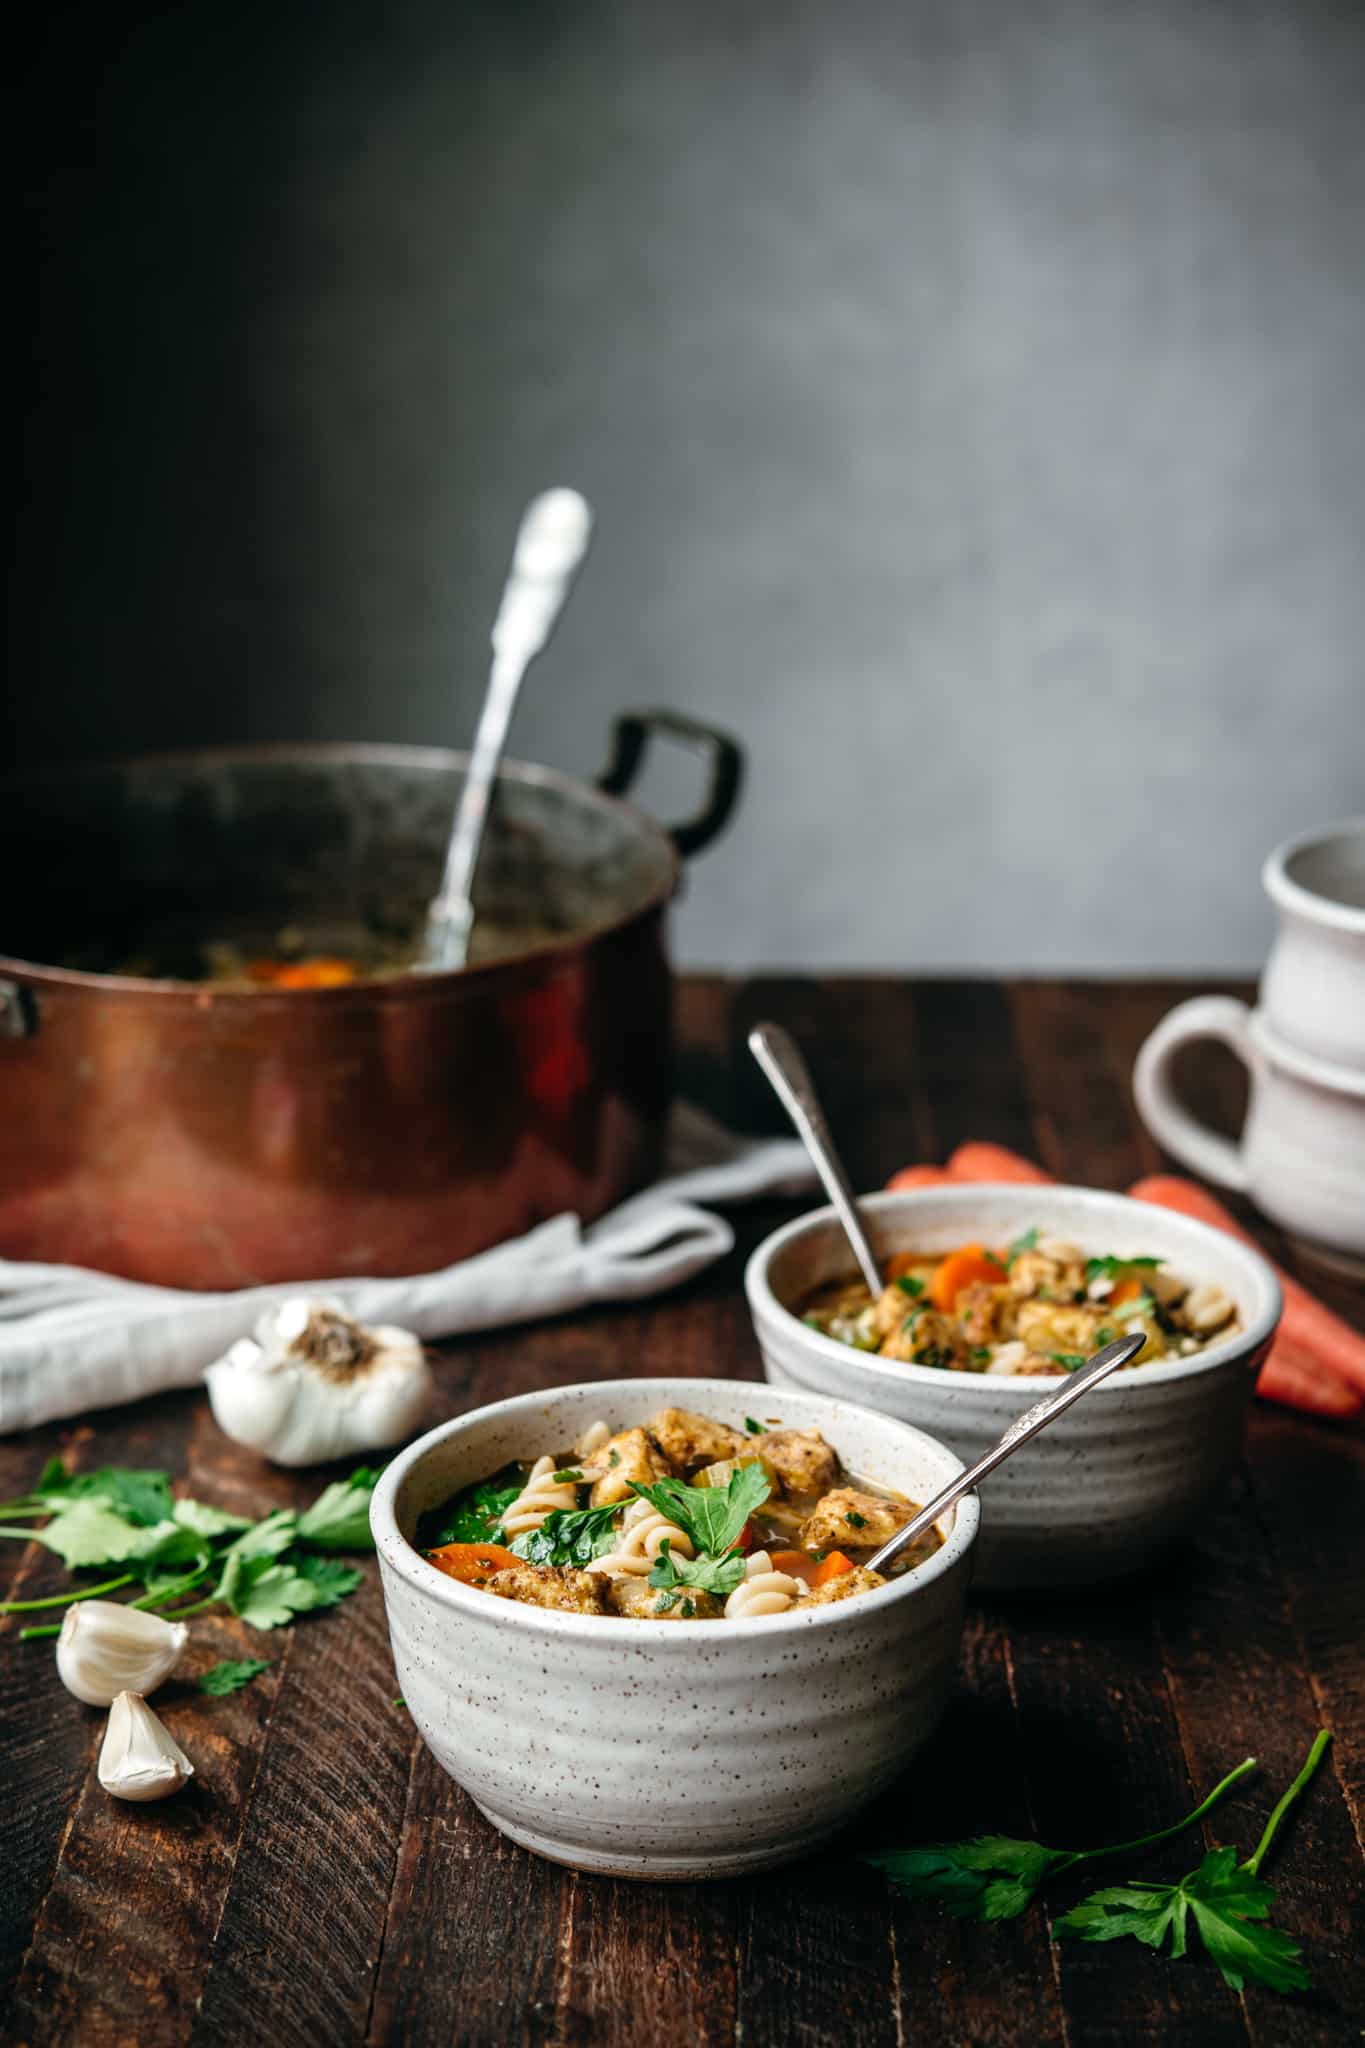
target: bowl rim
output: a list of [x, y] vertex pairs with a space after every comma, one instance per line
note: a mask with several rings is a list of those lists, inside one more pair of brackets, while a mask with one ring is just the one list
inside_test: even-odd
[[[1110, 1398], [1137, 1385], [1166, 1385], [1238, 1362], [1273, 1337], [1283, 1310], [1283, 1289], [1272, 1265], [1259, 1250], [1192, 1217], [1107, 1190], [1066, 1183], [965, 1182], [959, 1184], [884, 1191], [858, 1197], [859, 1207], [875, 1214], [909, 1214], [943, 1204], [969, 1212], [981, 1196], [1016, 1198], [1022, 1207], [1067, 1196], [1125, 1212], [1156, 1212], [1197, 1243], [1206, 1240], [1244, 1262], [1249, 1278], [1265, 1293], [1265, 1303], [1239, 1331], [1193, 1356], [1113, 1374], [1092, 1391], [1093, 1398]], [[846, 1366], [851, 1348], [812, 1329], [781, 1302], [767, 1277], [773, 1260], [792, 1242], [839, 1219], [831, 1205], [807, 1212], [769, 1234], [753, 1251], [745, 1267], [744, 1288], [756, 1324], [762, 1316], [778, 1320], [814, 1355]], [[1039, 1389], [1039, 1397], [1065, 1381], [1067, 1374], [945, 1374], [943, 1369], [883, 1359], [877, 1353], [853, 1352], [860, 1369], [892, 1385], [931, 1386], [942, 1391], [947, 1380], [971, 1390]]]
[[[404, 1536], [396, 1520], [395, 1501], [401, 1483], [433, 1450], [489, 1417], [510, 1418], [521, 1412], [543, 1414], [545, 1403], [559, 1396], [600, 1393], [604, 1410], [663, 1388], [696, 1394], [745, 1392], [772, 1402], [775, 1391], [767, 1382], [663, 1375], [566, 1384], [483, 1404], [428, 1431], [403, 1450], [384, 1468], [371, 1499], [370, 1524], [380, 1562], [394, 1570], [414, 1592], [456, 1612], [491, 1621], [490, 1596], [441, 1574]], [[957, 1501], [955, 1525], [934, 1555], [912, 1571], [849, 1602], [831, 1602], [811, 1612], [795, 1612], [727, 1623], [723, 1643], [782, 1639], [795, 1630], [846, 1625], [850, 1606], [867, 1613], [874, 1601], [879, 1610], [919, 1593], [970, 1558], [980, 1527], [980, 1502], [974, 1490]], [[714, 1620], [649, 1621], [619, 1616], [580, 1615], [503, 1599], [510, 1625], [604, 1644], [630, 1642], [662, 1648], [675, 1641], [690, 1645], [700, 1630], [713, 1642]], [[809, 1389], [783, 1389], [780, 1398], [852, 1410], [880, 1431], [925, 1442], [959, 1473], [965, 1462], [933, 1433], [856, 1402]]]
[[1263, 889], [1277, 907], [1298, 915], [1311, 925], [1354, 934], [1365, 934], [1365, 909], [1316, 891], [1290, 874], [1290, 865], [1297, 857], [1337, 840], [1365, 837], [1365, 815], [1358, 814], [1296, 833], [1276, 846], [1264, 860], [1261, 873]]

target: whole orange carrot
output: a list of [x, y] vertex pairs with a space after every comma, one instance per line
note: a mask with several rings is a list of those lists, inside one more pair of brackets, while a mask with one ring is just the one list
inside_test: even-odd
[[948, 1171], [953, 1179], [978, 1182], [1053, 1183], [1053, 1177], [1029, 1159], [1001, 1145], [984, 1141], [966, 1141], [954, 1151], [948, 1162]]
[[[1285, 1381], [1311, 1375], [1320, 1380], [1325, 1374], [1365, 1394], [1365, 1338], [1313, 1297], [1300, 1283], [1276, 1266], [1284, 1295], [1284, 1312], [1270, 1362], [1282, 1371]], [[1219, 1200], [1195, 1183], [1174, 1175], [1156, 1175], [1137, 1181], [1129, 1190], [1130, 1196], [1184, 1213], [1254, 1245], [1254, 1241]], [[1268, 1374], [1262, 1373], [1263, 1391], [1273, 1391], [1264, 1384]], [[1329, 1412], [1352, 1412], [1338, 1407]]]
[[952, 1177], [946, 1169], [928, 1165], [910, 1165], [899, 1170], [890, 1177], [884, 1185], [888, 1191], [902, 1190], [923, 1186], [950, 1184]]

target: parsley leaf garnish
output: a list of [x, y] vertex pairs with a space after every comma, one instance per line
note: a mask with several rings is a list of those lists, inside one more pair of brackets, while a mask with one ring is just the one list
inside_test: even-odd
[[669, 1591], [685, 1586], [711, 1593], [720, 1600], [726, 1599], [744, 1579], [746, 1570], [744, 1557], [736, 1550], [723, 1557], [701, 1555], [694, 1559], [671, 1555], [671, 1539], [663, 1538], [659, 1555], [650, 1571], [648, 1583], [657, 1589]]
[[369, 1522], [370, 1501], [379, 1473], [369, 1468], [359, 1468], [348, 1479], [332, 1483], [298, 1519], [297, 1529], [298, 1539], [310, 1548], [322, 1550], [360, 1550], [374, 1547]]
[[1038, 1239], [1038, 1231], [1036, 1227], [1032, 1227], [1011, 1243], [1007, 1249], [1006, 1262], [1007, 1268], [1019, 1254], [1036, 1249]]
[[518, 1467], [511, 1465], [494, 1475], [462, 1490], [452, 1501], [420, 1517], [417, 1535], [417, 1547], [424, 1551], [441, 1547], [452, 1542], [477, 1543], [502, 1541], [502, 1515], [523, 1490], [524, 1481]]
[[553, 1510], [537, 1529], [526, 1531], [516, 1537], [509, 1547], [519, 1556], [534, 1564], [586, 1566], [615, 1547], [616, 1533], [612, 1524], [624, 1504], [618, 1500], [585, 1510]]
[[227, 1696], [241, 1689], [270, 1667], [268, 1660], [254, 1659], [222, 1660], [200, 1675], [196, 1687], [203, 1693], [217, 1697]]
[[745, 1429], [749, 1434], [756, 1435], [765, 1433], [764, 1424], [751, 1417], [745, 1416]]
[[1136, 1840], [1080, 1851], [1052, 1848], [1037, 1842], [995, 1835], [904, 1850], [877, 1852], [863, 1859], [884, 1869], [890, 1882], [914, 1899], [935, 1901], [956, 1917], [986, 1921], [1012, 1918], [1025, 1911], [1041, 1883], [1050, 1876], [1082, 1862], [1143, 1847], [1177, 1834], [1202, 1817], [1236, 1782], [1257, 1766], [1254, 1758], [1247, 1758], [1221, 1781], [1194, 1810], [1172, 1826]]
[[1089, 1257], [1086, 1262], [1086, 1276], [1088, 1281], [1098, 1278], [1118, 1278], [1135, 1268], [1154, 1269], [1165, 1263], [1161, 1258], [1147, 1256], [1121, 1257], [1111, 1255], [1100, 1257]]
[[1276, 1805], [1254, 1853], [1240, 1864], [1231, 1845], [1209, 1850], [1197, 1868], [1173, 1885], [1139, 1881], [1094, 1892], [1054, 1924], [1056, 1934], [1093, 1942], [1111, 1941], [1129, 1935], [1160, 1952], [1169, 1938], [1171, 1958], [1186, 1954], [1190, 1918], [1228, 1986], [1240, 1992], [1249, 1976], [1279, 1991], [1308, 1989], [1312, 1983], [1299, 1944], [1288, 1934], [1267, 1924], [1275, 1890], [1259, 1879], [1259, 1869], [1282, 1819], [1315, 1772], [1332, 1737], [1328, 1730], [1320, 1730], [1296, 1779]]
[[912, 1299], [918, 1298], [925, 1291], [925, 1284], [923, 1280], [910, 1275], [903, 1275], [898, 1277], [895, 1283], [898, 1288]]
[[1065, 1352], [1054, 1352], [1049, 1354], [1052, 1360], [1068, 1372], [1074, 1371], [1085, 1365], [1087, 1361], [1085, 1354]]
[[696, 1552], [719, 1557], [732, 1550], [751, 1514], [768, 1499], [772, 1487], [762, 1465], [756, 1461], [738, 1466], [724, 1487], [694, 1488], [675, 1478], [665, 1478], [648, 1485], [631, 1482], [633, 1492], [646, 1499], [689, 1537]]

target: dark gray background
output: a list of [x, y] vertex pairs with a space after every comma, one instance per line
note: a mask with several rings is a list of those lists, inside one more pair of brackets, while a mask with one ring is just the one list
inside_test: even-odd
[[591, 772], [616, 707], [669, 703], [732, 726], [753, 753], [743, 823], [698, 869], [678, 923], [683, 957], [707, 962], [996, 967], [1248, 966], [1264, 947], [1256, 862], [1284, 832], [1365, 806], [1361, 671], [1365, 626], [1365, 10], [1352, 6], [1093, 0], [555, 5], [52, 8], [22, 29], [14, 63], [11, 347], [13, 740], [17, 758], [251, 737], [465, 738], [482, 688], [485, 635], [521, 501], [545, 483], [576, 482], [598, 507], [597, 549], [555, 649], [527, 689], [515, 751]]

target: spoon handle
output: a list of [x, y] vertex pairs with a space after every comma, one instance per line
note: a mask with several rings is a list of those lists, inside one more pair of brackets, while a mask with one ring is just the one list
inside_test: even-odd
[[1135, 1332], [1101, 1348], [1080, 1368], [1069, 1374], [1065, 1385], [1019, 1415], [993, 1447], [957, 1477], [871, 1556], [867, 1568], [882, 1571], [903, 1549], [934, 1524], [950, 1505], [967, 1493], [1019, 1447], [1043, 1429], [1103, 1379], [1136, 1356], [1146, 1340], [1141, 1332]]
[[789, 1033], [775, 1023], [767, 1022], [754, 1026], [749, 1035], [748, 1046], [782, 1102], [805, 1145], [841, 1221], [867, 1285], [875, 1299], [884, 1287], [880, 1264], [870, 1244], [857, 1207], [855, 1195], [836, 1152], [804, 1058]]
[[473, 923], [472, 888], [493, 788], [522, 680], [531, 662], [546, 644], [588, 545], [592, 524], [591, 508], [577, 492], [561, 488], [541, 494], [528, 506], [519, 529], [512, 563], [491, 637], [494, 653], [491, 676], [448, 846], [441, 886], [429, 909], [424, 965], [437, 971], [463, 966]]

